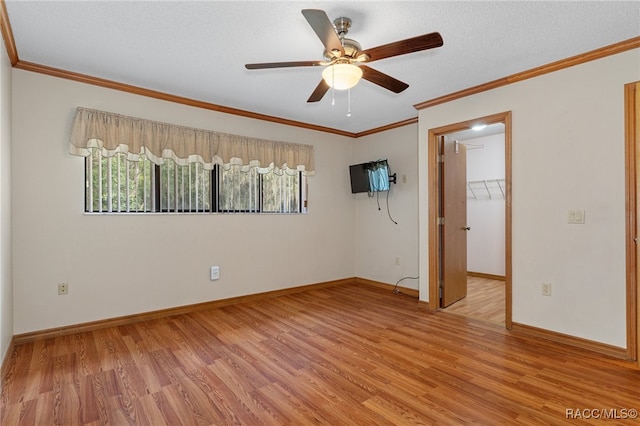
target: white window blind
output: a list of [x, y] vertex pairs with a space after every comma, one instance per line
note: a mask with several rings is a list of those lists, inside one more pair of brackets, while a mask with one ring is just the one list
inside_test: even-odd
[[126, 155], [121, 153], [104, 158], [100, 149], [91, 149], [91, 155], [85, 159], [86, 169], [85, 177], [86, 193], [85, 211], [91, 213], [200, 213], [211, 212], [234, 213], [301, 213], [306, 211], [306, 190], [305, 177], [300, 171], [278, 172], [274, 170], [252, 168], [245, 170], [236, 164], [223, 167], [215, 165], [213, 170], [206, 170], [200, 163], [192, 163], [182, 166], [169, 159], [159, 166], [142, 156], [135, 160], [129, 160]]

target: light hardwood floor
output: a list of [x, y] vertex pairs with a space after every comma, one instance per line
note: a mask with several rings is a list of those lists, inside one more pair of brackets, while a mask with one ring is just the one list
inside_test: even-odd
[[444, 312], [452, 313], [487, 322], [499, 325], [504, 326], [505, 322], [505, 281], [472, 276], [467, 276], [467, 297], [443, 309]]
[[[2, 380], [0, 424], [5, 425], [232, 425], [344, 425], [479, 424], [488, 425], [537, 424], [595, 424], [587, 421], [567, 419], [567, 410], [606, 409], [640, 409], [640, 371], [631, 363], [534, 338], [514, 335], [497, 326], [447, 313], [431, 313], [413, 297], [366, 285], [354, 284], [318, 289], [296, 294], [20, 344], [11, 352], [6, 376]], [[619, 419], [605, 424], [637, 424], [637, 420]]]

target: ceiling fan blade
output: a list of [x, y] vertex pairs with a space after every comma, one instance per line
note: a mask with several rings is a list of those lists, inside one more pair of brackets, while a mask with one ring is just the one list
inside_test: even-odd
[[365, 54], [368, 56], [368, 62], [415, 52], [429, 49], [439, 47], [443, 45], [443, 40], [441, 36], [438, 32], [434, 32], [428, 34], [394, 42], [360, 52], [360, 55]]
[[302, 13], [306, 20], [320, 39], [328, 52], [333, 52], [335, 53], [340, 52], [340, 56], [344, 55], [344, 50], [341, 42], [334, 28], [332, 23], [325, 12], [323, 10], [309, 9], [303, 9]]
[[363, 72], [362, 78], [367, 80], [382, 87], [391, 91], [395, 93], [399, 93], [403, 91], [409, 87], [409, 85], [386, 74], [364, 65], [359, 65]]
[[294, 61], [292, 62], [282, 62], [262, 63], [246, 64], [245, 67], [250, 70], [257, 69], [279, 68], [292, 67], [301, 67], [312, 66], [327, 65], [321, 61]]
[[329, 86], [325, 81], [324, 79], [320, 81], [320, 82], [314, 91], [308, 99], [307, 102], [317, 102], [321, 100], [330, 87]]

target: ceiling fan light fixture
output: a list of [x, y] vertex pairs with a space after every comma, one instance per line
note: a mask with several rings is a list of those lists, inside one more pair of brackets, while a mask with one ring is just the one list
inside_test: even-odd
[[345, 90], [354, 87], [360, 80], [362, 78], [363, 72], [360, 67], [350, 64], [335, 64], [327, 67], [322, 71], [322, 76], [327, 85], [337, 90]]

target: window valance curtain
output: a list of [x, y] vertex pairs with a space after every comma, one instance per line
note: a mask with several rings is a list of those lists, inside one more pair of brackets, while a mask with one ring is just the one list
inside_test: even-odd
[[175, 125], [79, 107], [78, 106], [73, 123], [70, 141], [70, 154], [89, 157], [91, 149], [100, 149], [102, 156], [110, 157], [120, 153], [126, 154], [129, 160], [136, 161], [143, 155], [160, 166], [168, 157], [180, 165], [192, 163], [202, 163], [206, 169], [213, 169], [215, 164], [227, 166], [233, 164], [241, 165], [244, 170], [254, 167], [262, 169], [289, 169], [301, 171], [308, 175], [314, 174], [314, 150], [312, 145], [288, 143], [254, 138]]

